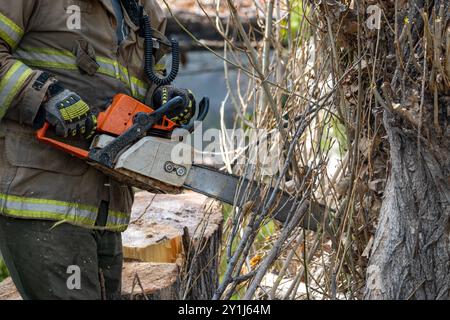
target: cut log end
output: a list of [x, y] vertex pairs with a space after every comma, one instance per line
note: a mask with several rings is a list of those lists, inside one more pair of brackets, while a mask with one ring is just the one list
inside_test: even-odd
[[147, 262], [176, 263], [183, 253], [182, 238], [186, 227], [190, 236], [195, 240], [211, 238], [220, 228], [223, 219], [220, 205], [201, 195], [192, 192], [179, 195], [157, 195], [141, 192], [136, 195], [129, 229], [123, 234], [124, 257], [128, 259]]
[[179, 298], [178, 294], [179, 290], [179, 268], [174, 264], [148, 263], [138, 263], [130, 262], [124, 264], [122, 284], [122, 299], [127, 300], [174, 300]]

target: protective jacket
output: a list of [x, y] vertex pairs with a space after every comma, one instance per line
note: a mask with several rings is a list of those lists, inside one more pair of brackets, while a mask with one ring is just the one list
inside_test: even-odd
[[[152, 85], [146, 82], [144, 72], [144, 41], [139, 35], [138, 28], [124, 11], [129, 32], [126, 39], [119, 44], [116, 33], [117, 23], [111, 0], [0, 0], [0, 214], [18, 218], [61, 221], [90, 228], [95, 226], [99, 204], [104, 201], [109, 202], [109, 212], [106, 229], [116, 231], [124, 231], [128, 225], [133, 196], [132, 189], [117, 182], [79, 160], [38, 142], [35, 137], [32, 125], [49, 84], [41, 76], [43, 70], [52, 74], [67, 88], [79, 94], [96, 113], [105, 109], [115, 94], [123, 92], [141, 100], [153, 90]], [[154, 0], [143, 0], [144, 8], [151, 18], [154, 34], [164, 44], [168, 41], [163, 35], [166, 23], [162, 10]], [[73, 140], [68, 143], [85, 147], [87, 143]], [[162, 57], [162, 49], [155, 51], [155, 59]]]

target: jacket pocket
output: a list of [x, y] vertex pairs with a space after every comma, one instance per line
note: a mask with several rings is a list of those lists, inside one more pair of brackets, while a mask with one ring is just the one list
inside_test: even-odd
[[35, 136], [17, 133], [12, 134], [10, 133], [6, 135], [5, 142], [5, 153], [7, 161], [13, 166], [17, 167], [21, 167], [41, 170], [58, 173], [71, 176], [80, 176], [87, 172], [89, 166], [83, 161], [62, 152], [50, 146], [44, 144], [37, 141]]
[[91, 76], [95, 75], [100, 67], [96, 60], [96, 56], [95, 51], [92, 45], [85, 40], [81, 39], [76, 41], [74, 52], [76, 57], [76, 64], [81, 73], [85, 73]]

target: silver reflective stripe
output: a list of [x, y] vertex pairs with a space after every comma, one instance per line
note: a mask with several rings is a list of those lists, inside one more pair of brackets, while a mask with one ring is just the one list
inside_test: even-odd
[[0, 12], [0, 38], [2, 38], [11, 48], [15, 49], [23, 36], [24, 32], [20, 27], [7, 17]]
[[107, 222], [107, 226], [110, 227], [119, 226], [125, 226], [129, 224], [130, 220], [130, 216], [125, 217], [121, 217], [115, 216], [111, 211], [108, 216]]
[[0, 83], [0, 120], [2, 119], [8, 109], [11, 105], [13, 100], [21, 89], [28, 77], [32, 75], [33, 71], [28, 67], [21, 62], [17, 61], [11, 66], [6, 74], [1, 78]]
[[77, 70], [76, 60], [75, 56], [69, 53], [58, 52], [49, 50], [30, 49], [28, 50], [19, 49], [12, 55], [17, 59], [22, 61], [28, 65], [35, 67], [57, 68], [62, 69]]
[[58, 206], [50, 204], [38, 203], [33, 203], [17, 202], [9, 200], [5, 202], [5, 208], [12, 210], [19, 211], [38, 212], [57, 215], [63, 215], [77, 217], [86, 218], [95, 221], [97, 214], [93, 212], [85, 210], [80, 209], [73, 206]]
[[44, 219], [65, 220], [73, 222], [78, 222], [91, 225], [94, 224], [97, 216], [97, 211], [94, 207], [92, 210], [87, 209], [83, 206], [72, 203], [68, 203], [55, 201], [20, 197], [4, 195], [0, 195], [0, 207], [1, 211], [8, 215], [24, 218], [39, 219]]
[[[81, 204], [50, 200], [22, 197], [4, 194], [0, 194], [0, 214], [4, 214], [12, 217], [28, 219], [41, 219], [58, 221], [62, 221], [88, 227], [94, 227], [97, 216], [98, 208], [91, 206], [86, 206]], [[126, 230], [130, 220], [130, 216], [124, 213], [110, 211], [109, 214], [106, 229], [120, 232]]]
[[130, 78], [127, 69], [119, 64], [117, 61], [106, 58], [101, 57], [97, 57], [97, 62], [100, 66], [99, 72], [102, 73], [106, 74], [112, 77], [114, 77], [120, 80], [124, 83], [129, 87], [130, 87]]
[[122, 79], [120, 80], [127, 84], [128, 87], [130, 87], [130, 79], [128, 71], [125, 67], [119, 65], [118, 67], [119, 71], [118, 69], [119, 78]]
[[118, 66], [117, 66], [106, 59], [100, 58], [99, 59], [98, 57], [97, 62], [100, 66], [100, 69], [97, 71], [103, 74], [107, 75], [111, 77], [119, 79], [119, 75]]

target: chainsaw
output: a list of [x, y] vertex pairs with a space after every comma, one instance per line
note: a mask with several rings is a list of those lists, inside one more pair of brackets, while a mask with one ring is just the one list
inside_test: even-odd
[[[123, 94], [119, 94], [114, 97], [110, 106], [98, 116], [98, 125], [96, 134], [88, 150], [73, 146], [47, 136], [50, 126], [47, 122], [36, 134], [38, 140], [85, 161], [92, 166], [121, 182], [130, 186], [156, 193], [168, 193], [177, 194], [186, 189], [194, 191], [228, 204], [243, 208], [245, 199], [250, 198], [255, 204], [260, 204], [265, 192], [270, 192], [275, 190], [251, 180], [223, 172], [213, 167], [191, 163], [184, 163], [172, 160], [172, 153], [180, 142], [174, 141], [170, 138], [175, 129], [181, 128], [165, 116], [168, 111], [182, 103], [182, 98], [176, 97], [157, 110], [152, 108], [129, 96]], [[282, 190], [277, 190], [278, 200], [272, 209], [274, 219], [283, 224], [287, 223], [298, 204], [296, 199]], [[310, 214], [303, 219], [303, 227], [310, 230], [316, 231], [319, 225], [323, 223], [325, 208], [322, 204], [310, 202]], [[205, 97], [199, 105], [197, 121], [204, 120], [209, 110], [209, 100]], [[192, 133], [195, 128], [191, 125], [183, 128]]]

